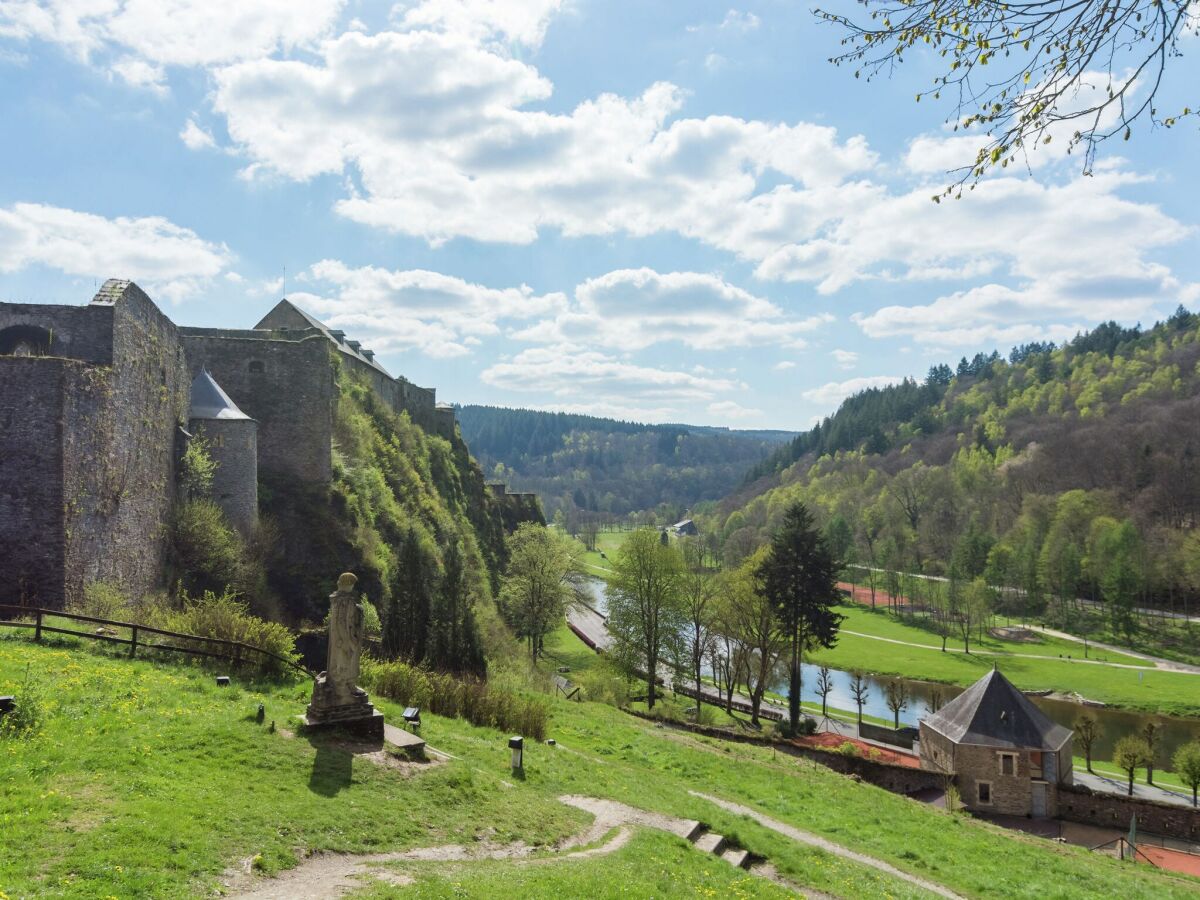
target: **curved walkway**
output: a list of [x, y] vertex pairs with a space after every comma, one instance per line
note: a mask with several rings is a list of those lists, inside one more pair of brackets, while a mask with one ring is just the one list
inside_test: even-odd
[[1079, 636], [1049, 628], [1041, 627], [1036, 631], [1058, 638], [1082, 644], [1105, 651], [1117, 653], [1152, 663], [1154, 667], [1161, 670], [1191, 674], [1200, 674], [1200, 666], [1183, 663], [1158, 657], [1115, 645], [1091, 640], [1086, 641]]
[[[841, 628], [840, 633], [897, 645], [939, 652], [1005, 658], [1017, 658], [1076, 663], [1140, 671], [1168, 670], [1184, 674], [1200, 675], [1200, 667], [1191, 666], [1159, 660], [1130, 652], [1120, 648], [1097, 644], [1092, 646], [1147, 660], [1155, 664], [1146, 666], [1079, 658], [1063, 659], [1062, 657], [981, 649], [973, 650], [969, 653], [962, 648], [951, 647], [947, 646], [944, 651], [940, 646], [884, 637]], [[1047, 634], [1064, 637], [1067, 635], [1047, 630]]]
[[941, 885], [903, 871], [881, 860], [854, 851], [816, 835], [801, 830], [767, 816], [749, 807], [691, 790], [692, 795], [708, 801], [731, 813], [747, 816], [759, 824], [795, 841], [816, 847], [832, 854], [868, 867], [950, 900], [961, 900], [960, 896]]

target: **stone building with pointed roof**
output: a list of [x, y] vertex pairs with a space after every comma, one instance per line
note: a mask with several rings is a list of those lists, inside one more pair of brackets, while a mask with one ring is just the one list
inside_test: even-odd
[[189, 418], [189, 431], [193, 437], [203, 440], [208, 454], [216, 464], [212, 484], [212, 497], [231, 523], [244, 535], [252, 535], [258, 519], [257, 423], [243, 412], [217, 383], [206, 369], [201, 369], [192, 382]]
[[1053, 722], [995, 668], [949, 703], [919, 722], [921, 768], [953, 776], [965, 806], [976, 811], [1037, 817], [1057, 816], [1059, 786], [1072, 784], [1072, 731]]

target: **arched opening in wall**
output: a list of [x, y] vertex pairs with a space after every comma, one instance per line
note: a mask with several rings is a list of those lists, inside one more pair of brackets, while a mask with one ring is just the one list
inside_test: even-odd
[[264, 363], [258, 360], [249, 362], [249, 372], [253, 374], [260, 374], [264, 372]]
[[28, 325], [16, 325], [0, 330], [0, 355], [32, 357], [49, 355], [53, 337], [50, 330], [38, 326]]

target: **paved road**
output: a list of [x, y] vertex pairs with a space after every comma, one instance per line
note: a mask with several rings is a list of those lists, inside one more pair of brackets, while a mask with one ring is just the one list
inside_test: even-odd
[[[1075, 783], [1085, 786], [1094, 791], [1127, 796], [1128, 790], [1127, 780], [1087, 772], [1086, 770], [1076, 768], [1073, 774]], [[1192, 807], [1191, 796], [1155, 786], [1134, 782], [1134, 798], [1152, 800], [1180, 806]]]
[[612, 639], [607, 630], [605, 617], [595, 610], [583, 604], [575, 603], [568, 607], [567, 615], [568, 625], [589, 647], [600, 652], [604, 651], [611, 645]]

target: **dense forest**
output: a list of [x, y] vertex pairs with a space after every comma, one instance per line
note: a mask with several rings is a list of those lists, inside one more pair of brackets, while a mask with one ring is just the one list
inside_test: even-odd
[[512, 490], [537, 492], [541, 496], [547, 517], [577, 518], [588, 514], [616, 518], [651, 509], [663, 519], [677, 515], [697, 501], [717, 499], [736, 487], [746, 471], [795, 435], [787, 432], [747, 431], [680, 425], [647, 425], [582, 415], [466, 405], [457, 410], [462, 436], [490, 479], [506, 482]]
[[842, 557], [861, 566], [947, 577], [953, 582], [978, 580], [1019, 601], [1022, 612], [1066, 619], [1080, 597], [1097, 601], [1113, 613], [1115, 631], [1142, 606], [1194, 611], [1200, 584], [1200, 318], [1181, 307], [1168, 320], [1146, 330], [1107, 323], [1060, 346], [1037, 343], [1014, 348], [1007, 358], [991, 353], [932, 368], [924, 381], [868, 390], [846, 400], [836, 413], [756, 466], [741, 487], [723, 501], [694, 510], [701, 527], [718, 537], [727, 562], [736, 562], [764, 543], [789, 503], [802, 499], [817, 513]]

